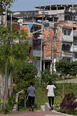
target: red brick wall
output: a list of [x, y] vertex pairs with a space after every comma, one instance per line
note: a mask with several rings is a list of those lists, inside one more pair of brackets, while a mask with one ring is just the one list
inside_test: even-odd
[[[48, 44], [48, 42], [44, 44], [44, 49], [43, 47], [44, 51], [44, 54], [42, 55], [47, 56], [51, 56], [51, 48], [52, 50], [52, 55], [54, 55], [54, 41], [53, 37], [54, 33], [52, 29], [49, 33], [49, 30], [44, 30], [44, 34], [43, 38], [44, 36], [44, 41], [50, 41]], [[56, 55], [59, 56], [60, 56], [60, 54], [61, 50], [60, 52], [61, 44], [60, 42], [57, 42], [58, 41], [60, 41], [60, 30], [58, 30], [60, 29], [56, 30], [56, 33], [58, 37], [58, 39], [56, 40], [56, 45], [57, 52]]]

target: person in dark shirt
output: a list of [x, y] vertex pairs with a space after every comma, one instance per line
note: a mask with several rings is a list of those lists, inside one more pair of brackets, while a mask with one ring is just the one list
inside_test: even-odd
[[29, 107], [29, 111], [31, 111], [31, 107], [33, 112], [34, 110], [34, 106], [35, 96], [36, 90], [34, 86], [33, 88], [33, 82], [30, 83], [30, 87], [28, 87], [27, 91], [28, 95]]

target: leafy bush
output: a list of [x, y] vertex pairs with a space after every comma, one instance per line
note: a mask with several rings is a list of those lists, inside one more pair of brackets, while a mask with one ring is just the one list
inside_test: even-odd
[[61, 104], [60, 105], [61, 110], [60, 108], [60, 110], [61, 112], [73, 114], [75, 110], [77, 107], [76, 97], [75, 97], [73, 93], [69, 93], [65, 95], [64, 99], [63, 99]]
[[30, 82], [35, 82], [35, 75], [37, 71], [33, 65], [34, 64], [28, 63], [24, 62], [26, 63], [23, 62], [22, 65], [22, 67], [18, 67], [17, 73], [16, 71], [14, 75], [14, 80], [13, 81], [16, 85], [16, 87], [18, 91], [25, 90], [26, 90], [29, 85]]
[[41, 74], [42, 78], [41, 78], [43, 82], [47, 83], [47, 82], [51, 80], [51, 81], [55, 81], [57, 76], [56, 74], [51, 74], [50, 70], [45, 70], [41, 72]]
[[4, 104], [4, 100], [0, 99], [0, 112], [2, 109]]
[[[14, 105], [16, 102], [16, 92], [15, 88], [13, 88], [13, 92], [11, 96], [10, 95], [7, 102], [6, 100], [6, 104], [5, 107], [3, 103], [3, 106], [0, 111], [0, 115], [2, 112], [2, 114], [6, 114], [11, 113], [12, 110]], [[1, 102], [4, 103], [4, 101]]]

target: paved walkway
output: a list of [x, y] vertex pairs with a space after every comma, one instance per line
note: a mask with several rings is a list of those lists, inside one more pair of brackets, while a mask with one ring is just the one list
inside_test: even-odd
[[60, 113], [53, 110], [54, 111], [41, 111], [27, 112], [28, 111], [21, 112], [17, 112], [14, 114], [0, 114], [0, 116], [71, 116], [69, 115]]
[[77, 83], [77, 78], [73, 79], [72, 79], [66, 80], [68, 79], [61, 81], [56, 81], [56, 83]]

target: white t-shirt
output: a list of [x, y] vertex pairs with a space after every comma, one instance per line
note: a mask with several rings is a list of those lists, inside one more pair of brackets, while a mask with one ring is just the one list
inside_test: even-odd
[[57, 88], [53, 85], [47, 85], [47, 88], [46, 88], [48, 91], [47, 96], [54, 96], [54, 88]]

